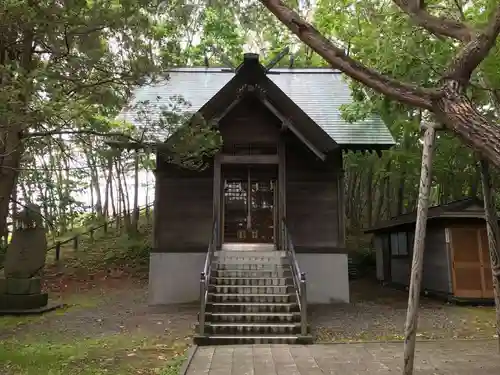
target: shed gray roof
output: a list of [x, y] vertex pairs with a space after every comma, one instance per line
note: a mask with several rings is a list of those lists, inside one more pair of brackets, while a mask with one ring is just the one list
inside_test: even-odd
[[[341, 145], [394, 145], [394, 140], [389, 130], [380, 118], [376, 116], [371, 117], [363, 121], [352, 123], [345, 121], [341, 116], [340, 109], [341, 105], [352, 103], [350, 88], [339, 72], [331, 69], [273, 69], [267, 76], [336, 142]], [[156, 106], [155, 113], [150, 114], [151, 118], [155, 118], [163, 108], [170, 108], [177, 105], [169, 99], [178, 95], [189, 103], [179, 110], [195, 113], [219, 91], [234, 76], [234, 72], [218, 68], [180, 68], [169, 71], [169, 79], [158, 84], [138, 88], [133, 94], [133, 99], [129, 106], [121, 111], [117, 118], [133, 123], [139, 126], [143, 125], [137, 119], [136, 111], [132, 108], [137, 102], [148, 101]]]

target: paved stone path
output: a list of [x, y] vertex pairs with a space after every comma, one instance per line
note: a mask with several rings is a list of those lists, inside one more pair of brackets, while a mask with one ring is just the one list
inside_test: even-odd
[[[337, 344], [302, 346], [298, 345], [256, 345], [234, 346], [213, 346], [199, 347], [188, 368], [187, 375], [314, 375], [401, 374], [403, 345], [399, 343], [367, 343], [363, 344]], [[500, 375], [500, 353], [498, 355], [496, 341], [459, 341], [437, 342], [418, 342], [414, 375], [466, 375]]]

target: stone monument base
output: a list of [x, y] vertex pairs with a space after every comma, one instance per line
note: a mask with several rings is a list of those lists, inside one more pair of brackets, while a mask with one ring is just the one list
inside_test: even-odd
[[63, 304], [49, 303], [48, 298], [48, 293], [41, 293], [41, 282], [40, 278], [35, 277], [33, 278], [0, 278], [0, 315], [6, 315], [39, 314], [45, 312], [50, 311], [62, 306]]

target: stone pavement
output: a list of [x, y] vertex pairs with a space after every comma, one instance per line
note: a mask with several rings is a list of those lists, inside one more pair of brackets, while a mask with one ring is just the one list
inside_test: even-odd
[[[295, 345], [249, 345], [227, 346], [207, 346], [198, 348], [187, 370], [186, 375], [326, 375], [385, 374], [401, 374], [403, 343], [357, 343], [355, 344], [334, 344], [305, 346]], [[414, 375], [463, 375], [467, 374], [486, 375], [500, 375], [500, 355], [497, 351], [496, 341], [450, 341], [418, 342]]]

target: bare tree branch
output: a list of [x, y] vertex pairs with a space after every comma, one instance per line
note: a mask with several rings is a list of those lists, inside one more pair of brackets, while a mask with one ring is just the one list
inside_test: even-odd
[[462, 22], [453, 20], [445, 17], [439, 17], [431, 15], [425, 8], [425, 4], [424, 0], [393, 0], [394, 3], [410, 16], [411, 19], [418, 25], [424, 28], [436, 36], [444, 36], [453, 38], [463, 42], [467, 42], [471, 40], [473, 36], [473, 31], [469, 26]]
[[469, 81], [472, 73], [476, 68], [485, 58], [495, 44], [500, 31], [500, 5], [498, 5], [496, 11], [493, 13], [487, 26], [481, 31], [470, 41], [465, 45], [452, 62], [444, 78], [456, 80], [465, 86]]
[[67, 130], [52, 130], [54, 131], [35, 132], [25, 133], [23, 137], [24, 138], [38, 137], [42, 137], [67, 134], [68, 135], [83, 135], [81, 134], [93, 135], [103, 137], [109, 137], [113, 136], [125, 138], [135, 142], [139, 141], [133, 137], [123, 133], [119, 132], [99, 132], [91, 130], [73, 130], [75, 131]]
[[426, 109], [432, 109], [432, 100], [441, 97], [441, 92], [437, 90], [422, 88], [390, 78], [386, 77], [374, 70], [349, 57], [342, 48], [337, 47], [310, 24], [304, 20], [294, 11], [287, 6], [280, 0], [260, 0], [271, 12], [305, 43], [326, 60], [335, 68], [340, 70], [352, 78], [377, 91], [392, 98], [410, 105]]

